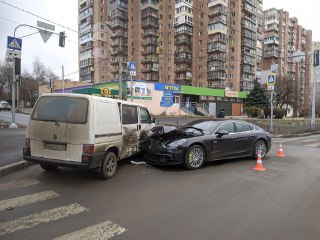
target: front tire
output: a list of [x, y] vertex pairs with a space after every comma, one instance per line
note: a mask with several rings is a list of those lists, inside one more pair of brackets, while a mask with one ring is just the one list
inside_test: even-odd
[[50, 165], [44, 164], [40, 164], [40, 167], [46, 171], [51, 172], [56, 171], [58, 167], [57, 165]]
[[201, 168], [204, 163], [206, 158], [204, 149], [199, 145], [192, 145], [187, 151], [185, 155], [185, 165], [188, 169], [193, 170], [195, 170]]
[[107, 152], [105, 157], [103, 161], [99, 170], [98, 175], [101, 179], [109, 179], [114, 176], [115, 173], [117, 168], [117, 157], [115, 153], [111, 152]]
[[254, 146], [253, 153], [253, 158], [256, 159], [258, 158], [258, 153], [260, 149], [261, 151], [261, 158], [264, 158], [267, 152], [267, 145], [265, 141], [260, 139], [260, 140], [257, 141]]

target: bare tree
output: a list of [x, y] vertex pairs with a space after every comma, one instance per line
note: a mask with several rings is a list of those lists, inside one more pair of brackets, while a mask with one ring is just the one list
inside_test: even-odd
[[31, 101], [33, 106], [38, 97], [38, 85], [36, 81], [31, 74], [26, 71], [22, 74], [22, 79], [20, 89], [20, 98], [26, 101]]
[[277, 99], [276, 107], [280, 107], [281, 108], [285, 105], [288, 111], [288, 106], [292, 106], [294, 105], [295, 91], [295, 85], [294, 81], [287, 76], [285, 76], [276, 81], [276, 101]]
[[12, 71], [12, 66], [5, 62], [0, 62], [0, 98], [3, 99], [8, 99], [10, 96], [10, 91], [12, 79], [12, 75], [13, 69]]

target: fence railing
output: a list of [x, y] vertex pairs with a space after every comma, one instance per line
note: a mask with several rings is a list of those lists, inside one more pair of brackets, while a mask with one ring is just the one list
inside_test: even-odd
[[279, 124], [273, 124], [273, 131], [270, 131], [270, 123], [268, 122], [264, 122], [252, 120], [247, 120], [250, 122], [251, 122], [260, 127], [266, 131], [276, 134], [297, 134], [310, 132], [315, 131], [320, 131], [320, 124], [316, 124], [313, 129], [310, 123], [292, 123], [291, 125]]

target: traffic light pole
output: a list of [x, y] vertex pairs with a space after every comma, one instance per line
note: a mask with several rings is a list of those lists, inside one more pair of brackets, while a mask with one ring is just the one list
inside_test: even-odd
[[9, 128], [18, 128], [15, 122], [15, 109], [16, 111], [15, 104], [15, 97], [16, 99], [15, 95], [16, 81], [15, 76], [16, 78], [15, 73], [15, 58], [13, 58], [13, 69], [12, 74], [13, 72], [12, 87], [12, 109], [11, 107], [12, 115], [12, 120], [10, 125]]
[[271, 94], [270, 101], [270, 109], [271, 107], [270, 112], [271, 110], [270, 117], [270, 130], [268, 131], [272, 132], [273, 130], [273, 95], [274, 91], [273, 90], [269, 93]]

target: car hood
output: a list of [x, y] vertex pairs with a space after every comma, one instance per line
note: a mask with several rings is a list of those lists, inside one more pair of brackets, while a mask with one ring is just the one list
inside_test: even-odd
[[156, 126], [151, 130], [152, 132], [151, 136], [145, 139], [144, 144], [144, 146], [148, 147], [150, 145], [155, 145], [153, 144], [165, 146], [170, 143], [181, 139], [185, 139], [202, 136], [204, 134], [201, 132], [194, 133], [190, 132], [186, 132], [186, 127], [168, 126]]

